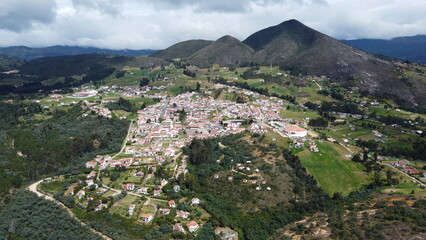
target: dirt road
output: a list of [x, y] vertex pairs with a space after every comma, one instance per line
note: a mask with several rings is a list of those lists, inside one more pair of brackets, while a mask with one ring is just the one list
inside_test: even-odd
[[68, 212], [68, 214], [82, 225], [84, 226], [88, 226], [89, 228], [93, 233], [98, 235], [104, 239], [111, 240], [113, 240], [111, 238], [96, 230], [92, 228], [85, 223], [78, 219], [71, 210], [62, 203], [50, 196], [38, 191], [37, 188], [37, 187], [41, 182], [45, 180], [46, 179], [43, 179], [39, 181], [32, 184], [26, 188], [28, 190], [35, 193], [38, 196], [50, 201], [51, 201], [58, 205]]

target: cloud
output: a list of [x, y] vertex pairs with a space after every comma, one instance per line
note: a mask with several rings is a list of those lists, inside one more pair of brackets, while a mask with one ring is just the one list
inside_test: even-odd
[[308, 26], [338, 39], [363, 38], [388, 38], [407, 35], [426, 34], [426, 15], [426, 1], [418, 0], [399, 1], [395, 0], [360, 0], [356, 1], [332, 0], [164, 0], [56, 0], [56, 5], [53, 0], [26, 1], [22, 0], [4, 0], [0, 9], [0, 46], [21, 45], [35, 46], [70, 45], [93, 46], [118, 49], [128, 48], [133, 49], [151, 48], [156, 49], [165, 48], [175, 43], [190, 39], [202, 39], [215, 40], [224, 35], [231, 35], [242, 40], [258, 30], [277, 24], [289, 19], [297, 19]]
[[39, 0], [35, 1], [17, 0], [2, 0], [0, 11], [0, 29], [6, 29], [10, 31], [16, 32], [20, 32], [24, 30], [29, 29], [35, 24], [41, 23], [44, 24], [54, 21], [55, 15], [54, 9], [56, 5], [55, 0]]
[[112, 16], [121, 14], [120, 9], [122, 7], [123, 1], [121, 0], [110, 1], [108, 0], [72, 0], [74, 6], [78, 8], [81, 8], [85, 10], [88, 10], [89, 12], [94, 10], [104, 14], [110, 15]]

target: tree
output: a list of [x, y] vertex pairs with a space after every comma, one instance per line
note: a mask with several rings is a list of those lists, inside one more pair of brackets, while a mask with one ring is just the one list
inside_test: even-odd
[[181, 122], [185, 122], [187, 114], [187, 113], [182, 107], [182, 109], [178, 111], [179, 115], [179, 121]]
[[387, 170], [386, 173], [386, 179], [387, 185], [390, 185], [391, 186], [399, 184], [399, 180], [395, 178], [394, 179], [395, 173], [393, 171], [389, 170]]
[[215, 232], [211, 223], [209, 222], [207, 223], [206, 223], [198, 234], [197, 233], [196, 239], [199, 240], [214, 240], [216, 239]]
[[150, 81], [147, 77], [144, 77], [140, 82], [140, 87], [143, 87], [148, 85]]
[[317, 127], [321, 127], [323, 128], [328, 126], [328, 122], [325, 118], [319, 117], [320, 118], [312, 119], [310, 120], [308, 124], [310, 126]]
[[359, 153], [355, 154], [352, 158], [352, 161], [357, 162], [361, 162], [361, 158]]
[[201, 86], [199, 82], [197, 82], [196, 87], [196, 91], [199, 92], [200, 90], [200, 86]]

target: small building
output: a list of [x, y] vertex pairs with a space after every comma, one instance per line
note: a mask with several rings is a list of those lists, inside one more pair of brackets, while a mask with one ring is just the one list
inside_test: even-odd
[[147, 223], [148, 223], [153, 220], [153, 214], [142, 214], [140, 218], [142, 222]]
[[92, 171], [87, 175], [87, 179], [91, 179], [95, 177], [96, 175], [96, 171]]
[[83, 190], [81, 190], [77, 193], [77, 197], [80, 199], [84, 198], [85, 196], [85, 191]]
[[175, 201], [174, 200], [170, 200], [168, 203], [168, 206], [171, 208], [175, 208], [176, 206]]
[[177, 211], [176, 212], [176, 218], [180, 218], [187, 219], [190, 213], [185, 211], [179, 210]]
[[135, 184], [133, 183], [126, 183], [128, 184], [123, 184], [121, 188], [124, 190], [131, 191], [133, 191], [135, 188]]
[[87, 162], [86, 162], [85, 166], [87, 167], [85, 168], [94, 168], [97, 164], [97, 162], [91, 161]]
[[175, 185], [173, 188], [174, 191], [177, 192], [181, 191], [181, 187], [179, 185]]
[[305, 129], [301, 127], [295, 125], [291, 125], [284, 128], [284, 132], [291, 138], [302, 138], [306, 137], [308, 131]]
[[185, 231], [182, 225], [182, 223], [177, 223], [173, 225], [173, 231], [179, 231], [184, 233]]
[[200, 203], [200, 199], [196, 198], [192, 198], [191, 203], [191, 205], [199, 205]]
[[218, 235], [221, 240], [237, 240], [238, 238], [238, 233], [230, 229], [217, 229], [216, 231], [215, 229], [215, 234]]
[[106, 204], [101, 203], [94, 209], [95, 213], [97, 211], [102, 211], [100, 210], [104, 209], [108, 208], [108, 205]]
[[191, 221], [185, 225], [189, 228], [188, 229], [191, 233], [194, 232], [200, 228], [198, 227], [200, 227], [196, 221], [193, 220]]
[[162, 214], [166, 215], [170, 214], [170, 209], [164, 208], [160, 208], [159, 210]]
[[162, 194], [162, 190], [160, 189], [156, 190], [153, 191], [153, 196], [160, 196]]
[[133, 215], [134, 211], [134, 210], [136, 206], [135, 204], [130, 204], [128, 210], [129, 215]]
[[142, 187], [136, 190], [137, 193], [147, 195], [148, 193], [148, 187]]

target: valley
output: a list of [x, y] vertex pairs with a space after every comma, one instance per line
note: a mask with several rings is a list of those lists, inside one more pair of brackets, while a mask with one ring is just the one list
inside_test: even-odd
[[[147, 56], [119, 56], [99, 53], [41, 58], [25, 61], [4, 57], [0, 61], [0, 239], [53, 239], [57, 236], [73, 236], [68, 239], [262, 239], [393, 239], [422, 238], [426, 229], [425, 209], [426, 199], [426, 118], [425, 103], [426, 69], [424, 65], [380, 57], [361, 51], [306, 26], [294, 19], [254, 33], [242, 41], [227, 35], [215, 41], [193, 40], [181, 42]], [[44, 230], [45, 224], [53, 232], [48, 234]]]
[[[316, 205], [316, 199], [326, 198], [332, 205], [340, 201], [350, 201], [349, 205], [358, 206], [359, 201], [385, 201], [394, 198], [421, 201], [426, 197], [424, 171], [426, 164], [417, 160], [416, 152], [410, 152], [409, 147], [415, 144], [424, 147], [421, 137], [426, 128], [423, 114], [400, 109], [398, 105], [388, 100], [366, 95], [356, 88], [347, 89], [339, 87], [326, 77], [293, 75], [276, 67], [256, 66], [240, 68], [221, 67], [216, 64], [210, 68], [182, 67], [177, 62], [147, 71], [126, 66], [107, 77], [98, 85], [85, 84], [69, 93], [57, 91], [42, 98], [23, 100], [8, 99], [6, 104], [16, 104], [20, 101], [39, 105], [42, 110], [29, 117], [35, 121], [50, 121], [58, 114], [79, 109], [75, 117], [79, 119], [94, 118], [127, 122], [118, 140], [121, 144], [117, 151], [97, 155], [78, 164], [61, 176], [53, 175], [38, 185], [38, 190], [62, 202], [77, 217], [88, 225], [112, 239], [135, 239], [197, 238], [214, 233], [214, 227], [230, 227], [230, 234], [236, 234], [243, 239], [266, 238], [281, 227], [269, 219], [272, 228], [252, 229], [250, 221], [258, 214], [270, 217], [269, 211], [284, 211], [292, 216], [286, 224], [300, 220], [302, 216], [311, 216], [311, 211], [300, 213], [291, 212], [291, 201]], [[317, 205], [312, 211], [329, 212], [332, 208]], [[352, 196], [365, 192], [377, 198], [364, 197], [360, 200]], [[21, 152], [24, 157], [25, 149], [14, 149]], [[115, 220], [109, 223], [102, 218]], [[329, 232], [338, 231], [332, 227]]]

